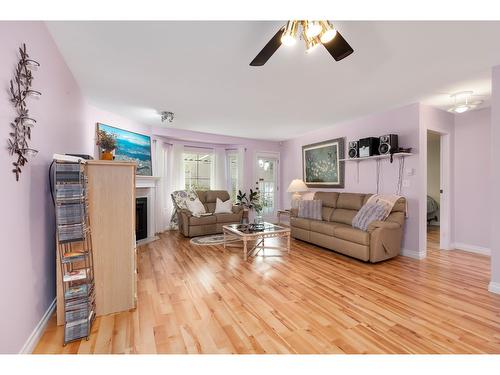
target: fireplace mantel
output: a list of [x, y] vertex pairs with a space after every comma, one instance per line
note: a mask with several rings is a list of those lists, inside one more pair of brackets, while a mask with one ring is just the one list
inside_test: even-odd
[[160, 177], [154, 176], [148, 176], [136, 175], [136, 188], [152, 188], [156, 187], [158, 180], [159, 182]]

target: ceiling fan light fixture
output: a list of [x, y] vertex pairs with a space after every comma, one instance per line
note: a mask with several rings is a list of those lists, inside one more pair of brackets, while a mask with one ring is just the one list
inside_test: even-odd
[[287, 46], [293, 46], [296, 42], [297, 25], [297, 21], [288, 21], [285, 27], [285, 29], [281, 38], [281, 43]]
[[334, 39], [337, 33], [336, 29], [331, 25], [329, 21], [320, 21], [320, 22], [322, 29], [320, 37], [320, 41], [324, 44], [329, 42]]
[[311, 39], [317, 36], [321, 33], [322, 29], [322, 27], [319, 21], [305, 21], [305, 24], [304, 22], [306, 36], [310, 39]]
[[313, 52], [321, 43], [318, 37], [314, 37], [316, 38], [306, 39], [306, 54], [309, 54]]

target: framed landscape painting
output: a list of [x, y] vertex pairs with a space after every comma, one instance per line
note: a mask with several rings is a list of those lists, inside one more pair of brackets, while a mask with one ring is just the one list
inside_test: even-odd
[[152, 176], [151, 142], [151, 140], [149, 136], [144, 135], [128, 131], [100, 123], [97, 123], [97, 129], [116, 136], [117, 146], [114, 152], [115, 160], [128, 161], [132, 161], [137, 163], [137, 175]]
[[345, 138], [337, 138], [328, 141], [302, 146], [303, 176], [304, 181], [308, 187], [315, 188], [344, 188], [344, 184], [345, 162], [343, 162], [345, 150]]

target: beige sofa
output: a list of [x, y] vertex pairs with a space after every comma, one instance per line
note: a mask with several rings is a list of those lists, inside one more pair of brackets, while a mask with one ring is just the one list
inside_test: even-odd
[[[233, 206], [232, 213], [219, 213], [206, 216], [197, 217], [193, 216], [189, 210], [181, 209], [177, 211], [179, 227], [179, 231], [186, 237], [192, 237], [213, 234], [222, 233], [222, 226], [235, 223], [241, 223], [243, 212], [243, 207], [239, 206]], [[201, 201], [204, 205], [207, 212], [214, 213], [216, 205], [216, 199], [218, 198], [226, 202], [230, 197], [228, 191], [218, 190], [209, 190], [207, 191], [195, 191]]]
[[400, 198], [396, 203], [386, 221], [376, 221], [371, 223], [366, 232], [352, 227], [352, 220], [358, 211], [372, 194], [345, 193], [331, 192], [316, 192], [313, 199], [322, 200], [322, 220], [315, 220], [297, 217], [297, 209], [292, 210], [290, 223], [292, 237], [324, 247], [342, 254], [373, 263], [385, 260], [399, 255], [402, 242], [405, 217], [406, 202], [405, 198]]

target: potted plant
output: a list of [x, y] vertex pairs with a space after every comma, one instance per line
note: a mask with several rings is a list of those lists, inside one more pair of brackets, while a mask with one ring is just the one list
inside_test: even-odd
[[255, 210], [256, 214], [255, 222], [260, 223], [262, 220], [262, 210], [263, 208], [261, 202], [260, 195], [258, 190], [254, 191], [251, 188], [248, 197], [246, 193], [242, 193], [239, 189], [237, 196], [237, 205], [240, 205], [244, 207], [244, 210]]
[[116, 149], [116, 137], [112, 134], [106, 132], [102, 130], [97, 130], [97, 140], [96, 145], [100, 147], [101, 151], [101, 160], [113, 160], [113, 156], [112, 152]]

